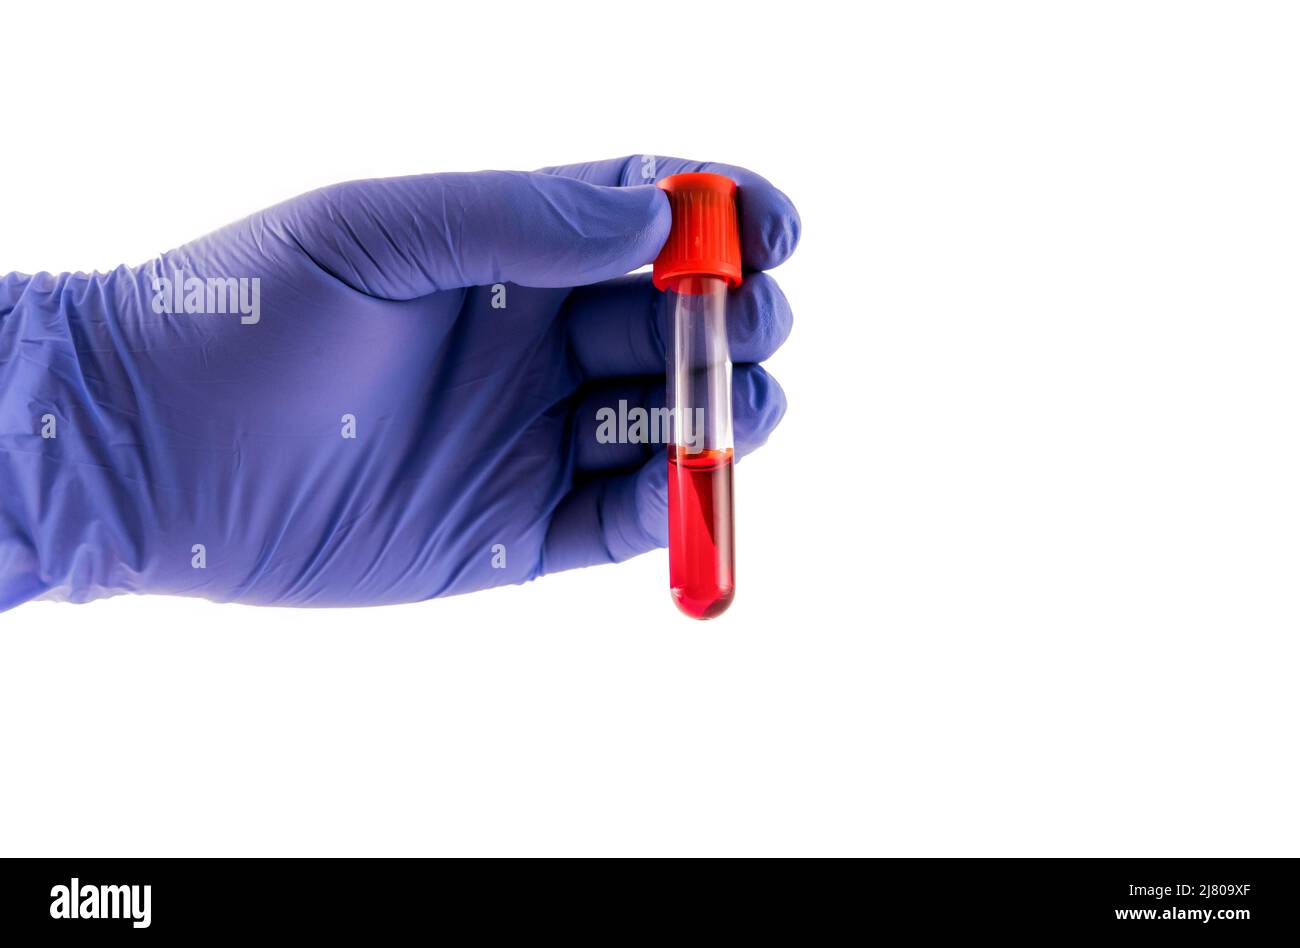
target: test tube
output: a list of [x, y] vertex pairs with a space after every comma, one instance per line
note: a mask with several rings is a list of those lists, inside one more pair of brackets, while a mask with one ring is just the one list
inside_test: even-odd
[[732, 373], [726, 326], [727, 290], [740, 285], [742, 278], [734, 181], [724, 176], [702, 172], [670, 176], [659, 183], [669, 199], [673, 219], [669, 236], [654, 264], [653, 282], [662, 293], [668, 346], [667, 405], [669, 409], [668, 494], [670, 590], [678, 609], [695, 619], [708, 619], [724, 613], [735, 595], [733, 474]]

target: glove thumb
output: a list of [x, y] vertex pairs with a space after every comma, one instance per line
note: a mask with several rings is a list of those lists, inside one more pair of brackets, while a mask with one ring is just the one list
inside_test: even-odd
[[279, 227], [323, 269], [360, 291], [386, 299], [405, 300], [444, 290], [504, 282], [533, 287], [567, 287], [603, 281], [651, 263], [668, 235], [671, 216], [665, 195], [654, 186], [608, 187], [544, 173], [487, 171], [478, 173], [442, 174], [347, 182], [307, 194], [267, 211], [269, 225]]

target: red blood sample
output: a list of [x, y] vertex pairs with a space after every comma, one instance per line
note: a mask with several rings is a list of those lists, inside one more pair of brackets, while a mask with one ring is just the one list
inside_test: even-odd
[[687, 454], [679, 446], [670, 446], [668, 483], [670, 586], [676, 605], [687, 615], [699, 619], [715, 618], [728, 608], [734, 596], [733, 471], [733, 449], [709, 450]]

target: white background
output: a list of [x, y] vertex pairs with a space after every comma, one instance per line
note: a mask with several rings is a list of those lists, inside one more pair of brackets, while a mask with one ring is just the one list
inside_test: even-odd
[[140, 261], [263, 206], [335, 180], [431, 171], [518, 168], [647, 152], [743, 163], [772, 179], [801, 207], [805, 240], [778, 275], [797, 313], [794, 335], [769, 366], [790, 395], [786, 423], [738, 472], [739, 598], [723, 620], [701, 625], [677, 616], [667, 596], [665, 553], [504, 590], [406, 607], [331, 611], [275, 610], [131, 596], [80, 607], [36, 602], [0, 616], [0, 853], [7, 855], [330, 854], [805, 854], [1296, 855], [1300, 528], [1300, 273], [1300, 29], [1285, 5], [1220, 3], [532, 4], [369, 3], [348, 8], [241, 3], [6, 7], [0, 83], [0, 270], [103, 269]]

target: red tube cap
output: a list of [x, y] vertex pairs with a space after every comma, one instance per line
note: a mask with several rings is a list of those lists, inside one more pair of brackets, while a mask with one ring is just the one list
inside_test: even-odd
[[735, 197], [737, 184], [728, 177], [710, 173], [682, 173], [665, 178], [657, 184], [668, 195], [672, 216], [670, 233], [653, 265], [653, 284], [661, 291], [675, 288], [676, 281], [683, 277], [708, 275], [725, 279], [732, 288], [741, 285], [742, 276], [738, 218]]

